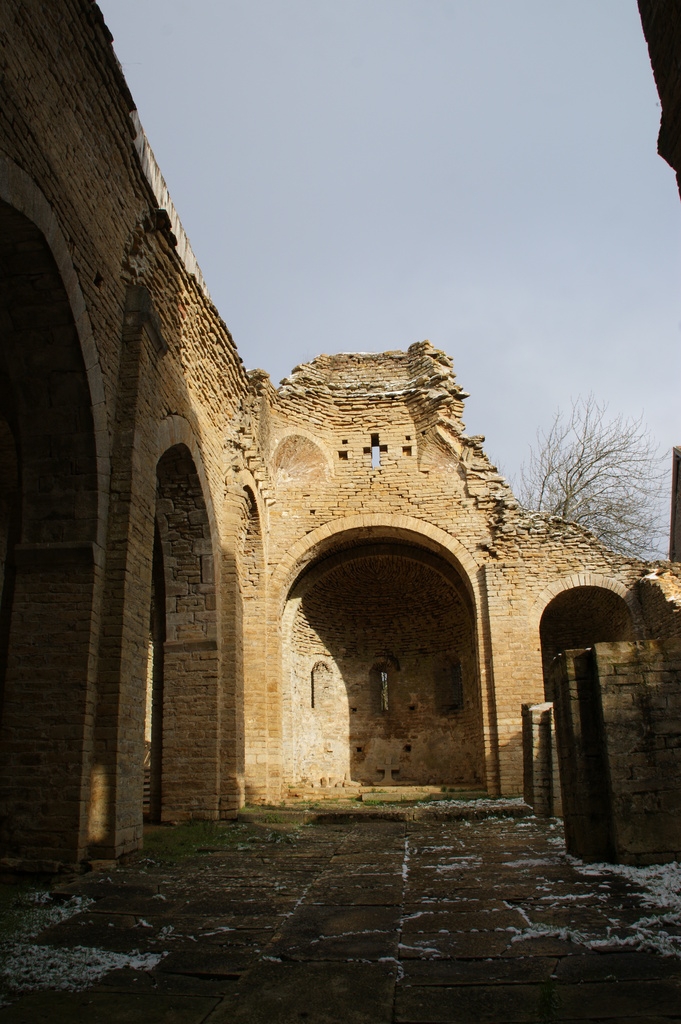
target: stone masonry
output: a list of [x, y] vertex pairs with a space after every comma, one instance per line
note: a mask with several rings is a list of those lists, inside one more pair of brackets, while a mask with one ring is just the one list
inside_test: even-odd
[[681, 641], [663, 640], [654, 642], [597, 644], [589, 650], [565, 651], [553, 664], [556, 724], [568, 852], [584, 859], [635, 864], [658, 863], [680, 859], [681, 849]]
[[269, 802], [294, 794], [351, 792], [361, 784], [448, 786], [512, 795], [523, 791], [521, 707], [551, 699], [549, 664], [560, 650], [681, 636], [679, 577], [673, 564], [649, 565], [614, 554], [575, 524], [523, 510], [462, 420], [465, 397], [449, 357], [426, 341], [383, 354], [320, 355], [275, 387], [262, 370], [247, 372], [210, 296], [146, 138], [98, 8], [89, 0], [5, 0], [0, 9], [0, 675], [0, 844], [9, 862], [51, 870], [57, 863], [118, 858], [141, 846], [144, 807], [154, 821], [231, 818], [244, 801]]

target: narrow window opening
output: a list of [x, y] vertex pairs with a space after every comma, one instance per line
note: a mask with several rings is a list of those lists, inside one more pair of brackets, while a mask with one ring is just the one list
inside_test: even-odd
[[315, 707], [315, 670], [313, 669], [311, 673], [310, 680], [310, 706], [313, 710]]
[[381, 670], [380, 674], [381, 690], [381, 694], [380, 698], [381, 702], [381, 712], [387, 712], [389, 708], [388, 679], [388, 674], [386, 670]]
[[460, 660], [452, 664], [450, 682], [451, 706], [452, 710], [457, 711], [462, 709], [464, 704], [463, 694], [462, 666]]
[[412, 447], [410, 446], [403, 446], [402, 451], [404, 456], [411, 456], [412, 454]]
[[379, 468], [381, 463], [380, 460], [381, 448], [379, 442], [379, 436], [377, 433], [371, 435], [371, 450], [372, 468]]
[[343, 449], [338, 451], [338, 456], [340, 460], [348, 460], [348, 451], [347, 449]]
[[371, 700], [374, 713], [383, 715], [389, 711], [390, 703], [390, 691], [395, 680], [395, 673], [399, 671], [399, 662], [390, 654], [374, 664], [368, 673], [372, 696]]

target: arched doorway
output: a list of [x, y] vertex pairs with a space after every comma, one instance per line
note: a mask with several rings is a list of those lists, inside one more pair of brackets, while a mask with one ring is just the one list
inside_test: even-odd
[[244, 796], [249, 802], [267, 799], [270, 793], [271, 752], [269, 738], [272, 710], [268, 687], [267, 636], [263, 616], [265, 579], [262, 525], [255, 490], [245, 485], [240, 497], [236, 552], [241, 640], [244, 745], [243, 758]]
[[92, 745], [96, 659], [98, 548], [100, 509], [98, 466], [91, 396], [80, 340], [67, 291], [48, 243], [37, 226], [10, 205], [0, 201], [0, 560], [2, 564], [2, 596], [0, 600], [0, 670], [3, 686], [2, 731], [0, 742], [0, 812], [3, 849], [27, 857], [79, 860], [85, 853], [89, 765], [87, 758]]
[[150, 619], [150, 656], [147, 683], [146, 740], [148, 747], [147, 769], [148, 773], [147, 807], [150, 820], [165, 821], [219, 817], [220, 743], [219, 662], [214, 561], [209, 518], [201, 482], [191, 453], [185, 444], [176, 444], [166, 451], [157, 464], [156, 508]]
[[611, 590], [598, 586], [575, 586], [558, 594], [545, 608], [540, 621], [540, 632], [545, 693], [545, 700], [554, 700], [550, 678], [550, 665], [557, 654], [564, 650], [591, 647], [594, 643], [632, 640], [636, 637], [629, 607], [623, 597]]
[[445, 559], [414, 544], [388, 541], [357, 543], [344, 549], [319, 560], [301, 575], [290, 591], [284, 648], [290, 691], [284, 714], [284, 746], [290, 750], [288, 761], [289, 784], [297, 787], [338, 786], [350, 782], [376, 786], [386, 781], [401, 785], [446, 785], [479, 788], [484, 782], [481, 700], [471, 601], [461, 576]]

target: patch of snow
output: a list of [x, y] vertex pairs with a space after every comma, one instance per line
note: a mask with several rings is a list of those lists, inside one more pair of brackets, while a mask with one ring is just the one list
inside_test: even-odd
[[388, 963], [396, 965], [396, 979], [399, 983], [404, 977], [405, 973], [403, 963], [398, 959], [391, 956], [386, 956], [378, 958], [378, 963]]
[[589, 937], [579, 931], [565, 927], [554, 927], [540, 923], [535, 923], [525, 929], [515, 931], [511, 939], [512, 943], [534, 938], [558, 938], [564, 941], [571, 941], [588, 947], [590, 943]]
[[641, 867], [604, 863], [584, 864], [575, 858], [566, 857], [581, 875], [590, 876], [615, 875], [625, 879], [640, 889], [640, 895], [645, 906], [664, 908], [668, 911], [681, 912], [681, 864], [677, 862]]
[[515, 867], [534, 867], [551, 865], [553, 862], [547, 859], [539, 859], [523, 858], [518, 860], [502, 862], [503, 866]]
[[409, 872], [410, 851], [409, 846], [409, 837], [405, 834], [404, 847], [404, 852], [401, 872], [403, 881], [406, 884], [408, 880]]
[[141, 954], [137, 950], [124, 954], [101, 949], [84, 947], [62, 948], [46, 945], [19, 943], [13, 945], [11, 952], [4, 956], [0, 973], [10, 991], [16, 993], [40, 989], [80, 991], [94, 984], [110, 971], [127, 967], [136, 970], [150, 971], [155, 967], [167, 953], [151, 953]]
[[521, 797], [516, 798], [493, 798], [459, 799], [427, 800], [427, 807], [450, 808], [494, 809], [501, 810], [507, 807], [515, 807], [524, 806], [526, 801]]

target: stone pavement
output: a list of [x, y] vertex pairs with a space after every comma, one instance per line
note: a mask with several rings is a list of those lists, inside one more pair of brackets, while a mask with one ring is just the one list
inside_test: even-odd
[[366, 821], [301, 826], [226, 824], [214, 830], [225, 839], [182, 861], [164, 862], [151, 855], [126, 868], [79, 877], [62, 896], [77, 893], [94, 899], [87, 909], [44, 930], [36, 944], [62, 956], [82, 950], [164, 955], [150, 972], [122, 966], [81, 992], [36, 991], [19, 996], [0, 1012], [0, 1024], [86, 1021], [90, 1024], [208, 1024], [360, 1022], [567, 1022], [606, 1021], [612, 1024], [681, 1020], [681, 900], [677, 889], [681, 869], [585, 869], [565, 856], [560, 822], [491, 818], [473, 821]]

